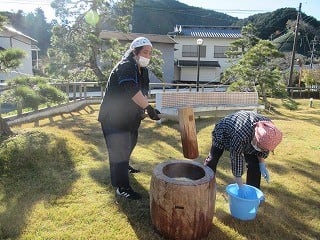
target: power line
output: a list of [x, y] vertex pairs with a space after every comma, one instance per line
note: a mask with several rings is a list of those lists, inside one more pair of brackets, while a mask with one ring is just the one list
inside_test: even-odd
[[[266, 12], [270, 12], [271, 10], [253, 9], [208, 9], [200, 8], [202, 11], [214, 11], [219, 12], [240, 13], [253, 13], [258, 12], [256, 13]], [[133, 7], [137, 7], [146, 8], [152, 10], [166, 11], [170, 10], [171, 11], [175, 11], [179, 12], [181, 11], [190, 10], [190, 8], [191, 6], [186, 7], [172, 8], [159, 8], [151, 7], [148, 5], [136, 5]], [[199, 8], [200, 7], [193, 7], [195, 8]]]
[[[211, 14], [201, 15], [204, 11], [211, 11], [209, 10], [205, 10], [201, 12], [196, 11], [198, 12], [196, 13], [186, 12], [185, 9], [179, 8], [158, 8], [147, 6], [137, 5], [134, 7], [141, 7], [148, 10], [152, 11], [165, 12], [175, 13], [178, 14], [187, 15], [199, 17], [204, 17], [208, 19], [209, 18], [219, 20], [224, 20], [224, 18], [221, 18], [210, 16]], [[221, 14], [223, 14], [222, 12]]]
[[39, 1], [27, 2], [11, 1], [4, 1], [6, 2], [2, 2], [2, 4], [13, 4], [26, 5], [30, 5], [30, 6], [32, 5], [37, 6], [35, 5], [49, 6], [52, 4], [48, 3], [47, 3]]
[[[302, 5], [300, 2], [299, 7], [299, 12], [298, 10], [296, 25], [295, 30], [294, 41], [292, 53], [292, 57], [291, 61], [290, 72], [288, 86], [289, 87], [291, 87], [292, 83], [293, 69], [295, 54], [296, 49], [297, 39], [299, 24], [300, 17], [301, 11], [301, 5]], [[289, 88], [288, 89], [288, 91], [292, 91]]]
[[21, 1], [17, 0], [2, 0], [2, 3], [7, 4], [28, 4], [32, 5], [37, 4], [46, 5], [50, 5], [51, 3], [51, 1], [47, 1], [35, 0], [36, 1], [32, 0], [25, 0]]

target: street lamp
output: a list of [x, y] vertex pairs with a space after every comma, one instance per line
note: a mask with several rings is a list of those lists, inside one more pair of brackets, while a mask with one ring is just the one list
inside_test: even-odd
[[197, 93], [199, 90], [199, 77], [200, 61], [200, 48], [203, 43], [203, 39], [199, 38], [201, 39], [197, 39], [197, 51], [198, 49], [197, 54], [198, 54], [197, 67], [197, 73], [196, 88]]

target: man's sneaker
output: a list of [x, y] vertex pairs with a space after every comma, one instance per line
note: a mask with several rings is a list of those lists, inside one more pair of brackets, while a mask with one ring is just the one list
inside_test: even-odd
[[122, 196], [128, 199], [135, 200], [141, 199], [141, 195], [138, 193], [132, 190], [134, 189], [130, 188], [132, 187], [126, 188], [119, 187], [118, 189], [117, 187], [116, 193], [117, 195]]
[[128, 169], [129, 173], [139, 173], [140, 171], [141, 170], [135, 169], [131, 166], [129, 164]]

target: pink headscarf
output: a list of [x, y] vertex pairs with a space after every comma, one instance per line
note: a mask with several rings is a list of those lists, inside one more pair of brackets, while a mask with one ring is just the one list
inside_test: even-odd
[[282, 132], [270, 121], [260, 121], [256, 123], [255, 124], [255, 137], [260, 148], [264, 149], [265, 150], [273, 151], [281, 141], [282, 139]]

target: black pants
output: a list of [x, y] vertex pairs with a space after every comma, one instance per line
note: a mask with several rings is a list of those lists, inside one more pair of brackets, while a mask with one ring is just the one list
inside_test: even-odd
[[[247, 164], [247, 169], [246, 184], [256, 187], [260, 189], [261, 178], [261, 174], [259, 166], [259, 160], [256, 154], [244, 154], [244, 157]], [[224, 150], [221, 149], [216, 147], [212, 146], [210, 152], [212, 161], [211, 159], [207, 165], [216, 173], [216, 168], [220, 158], [223, 153]]]
[[129, 187], [130, 185], [129, 181], [128, 168], [130, 156], [136, 145], [138, 136], [138, 130], [118, 132], [110, 131], [102, 124], [101, 124], [108, 151], [109, 157], [110, 172], [111, 182], [112, 186], [117, 187]]

